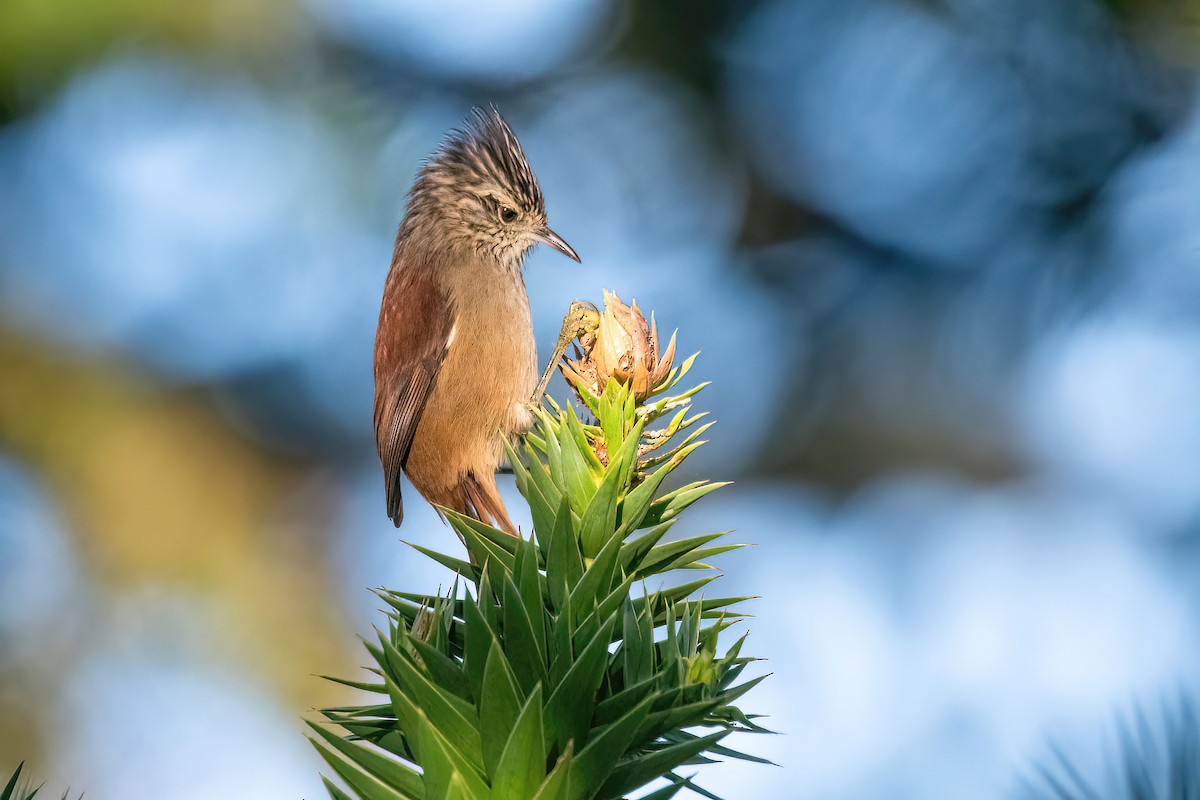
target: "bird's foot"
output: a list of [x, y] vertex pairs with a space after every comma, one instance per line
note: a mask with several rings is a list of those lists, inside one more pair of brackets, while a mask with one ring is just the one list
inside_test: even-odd
[[530, 409], [535, 410], [540, 407], [547, 387], [555, 369], [570, 344], [578, 339], [585, 352], [590, 352], [595, 342], [601, 314], [595, 305], [582, 301], [573, 301], [564, 317], [557, 343], [535, 391], [529, 402]]

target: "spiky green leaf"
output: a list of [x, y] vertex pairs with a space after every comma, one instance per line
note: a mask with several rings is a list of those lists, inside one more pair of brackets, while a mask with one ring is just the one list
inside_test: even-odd
[[491, 798], [531, 798], [545, 777], [546, 752], [542, 716], [542, 691], [540, 685], [529, 695], [512, 728], [493, 776]]
[[504, 655], [502, 648], [497, 642], [490, 650], [478, 709], [483, 761], [489, 776], [495, 775], [506, 744], [508, 734], [513, 728], [521, 711], [523, 700], [516, 678]]

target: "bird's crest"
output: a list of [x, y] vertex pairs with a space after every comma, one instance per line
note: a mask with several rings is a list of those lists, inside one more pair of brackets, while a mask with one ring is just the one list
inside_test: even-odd
[[496, 184], [506, 188], [527, 212], [544, 214], [544, 200], [540, 187], [517, 138], [494, 106], [484, 108], [476, 106], [464, 127], [452, 130], [430, 161], [429, 167], [442, 170], [461, 185], [477, 185]]

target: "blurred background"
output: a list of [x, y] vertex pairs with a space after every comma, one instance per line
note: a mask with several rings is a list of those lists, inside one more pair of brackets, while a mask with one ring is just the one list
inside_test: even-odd
[[1012, 796], [1055, 743], [1085, 770], [1103, 771], [1118, 715], [1200, 686], [1200, 122], [1197, 85], [1200, 6], [1181, 0], [655, 0], [441, 0], [4, 1], [0, 6], [0, 772], [27, 758], [56, 795], [68, 784], [95, 800], [323, 797], [299, 714], [350, 699], [318, 674], [354, 675], [363, 657], [357, 637], [381, 622], [371, 585], [434, 590], [448, 579], [397, 539], [450, 548], [454, 538], [417, 502], [399, 535], [387, 522], [371, 432], [371, 342], [395, 230], [415, 168], [474, 103], [495, 102], [520, 136], [546, 193], [550, 222], [582, 254], [583, 267], [539, 249], [526, 268], [543, 358], [569, 301], [612, 288], [678, 328], [682, 351], [703, 350], [694, 375], [715, 382], [697, 400], [719, 423], [683, 476], [736, 481], [697, 506], [682, 533], [731, 528], [758, 547], [725, 557], [724, 593], [758, 595], [749, 648], [776, 674], [742, 704], [786, 735], [742, 743], [783, 769], [735, 763], [702, 770], [708, 788], [734, 798], [996, 798]]

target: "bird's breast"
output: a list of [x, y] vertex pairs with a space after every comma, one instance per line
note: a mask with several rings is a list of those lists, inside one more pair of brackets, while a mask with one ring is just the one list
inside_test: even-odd
[[480, 475], [494, 471], [504, 454], [500, 433], [507, 435], [524, 431], [531, 424], [527, 403], [535, 387], [537, 375], [536, 349], [527, 294], [521, 277], [481, 268], [460, 273], [464, 278], [447, 286], [455, 312], [452, 339], [417, 430], [409, 463], [410, 473], [428, 468], [430, 479], [452, 480], [471, 469]]

